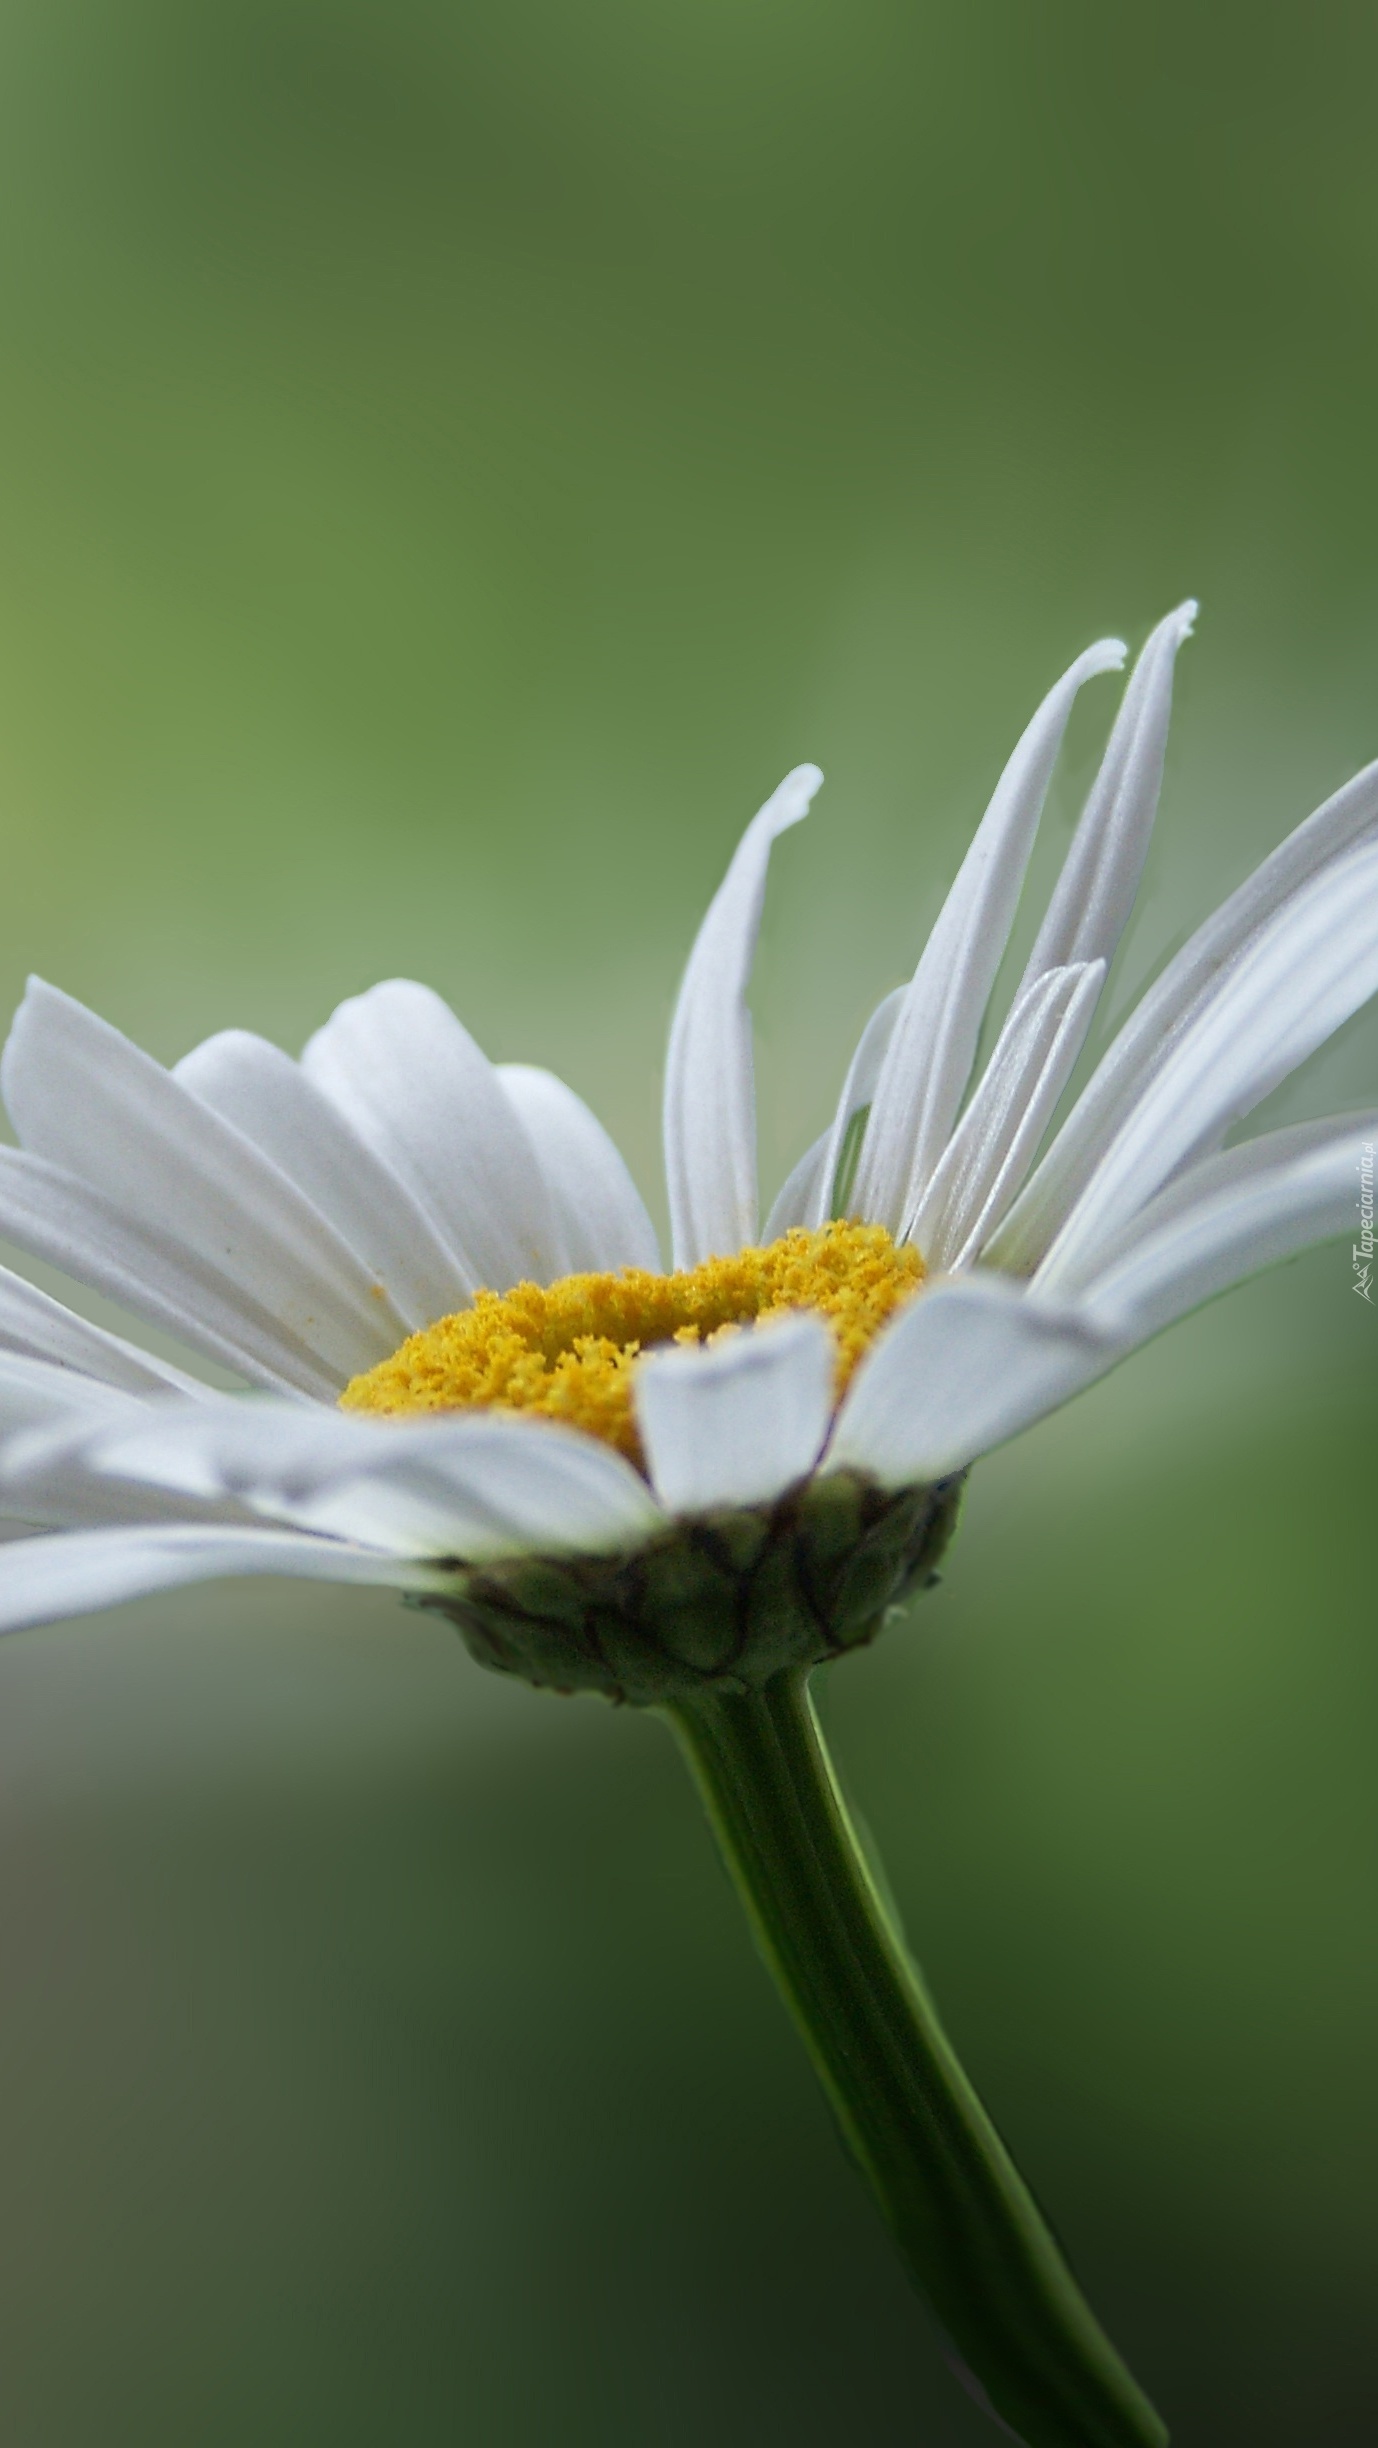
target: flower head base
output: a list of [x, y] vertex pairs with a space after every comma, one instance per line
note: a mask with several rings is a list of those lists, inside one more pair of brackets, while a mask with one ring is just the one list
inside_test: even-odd
[[443, 1318], [407, 1339], [392, 1357], [353, 1379], [340, 1398], [342, 1409], [395, 1416], [486, 1407], [533, 1411], [598, 1437], [642, 1468], [644, 1459], [633, 1407], [634, 1365], [644, 1349], [665, 1343], [708, 1344], [747, 1325], [805, 1309], [827, 1319], [835, 1345], [835, 1397], [839, 1400], [864, 1350], [895, 1310], [919, 1288], [926, 1270], [913, 1244], [897, 1246], [884, 1226], [834, 1222], [816, 1231], [794, 1228], [766, 1247], [750, 1247], [665, 1275], [638, 1268], [566, 1276], [547, 1286], [523, 1281], [504, 1295], [481, 1289], [472, 1307]]
[[662, 1536], [623, 1556], [516, 1557], [457, 1574], [454, 1594], [418, 1596], [411, 1602], [453, 1621], [479, 1664], [561, 1691], [591, 1690], [641, 1707], [683, 1702], [714, 1686], [730, 1692], [759, 1689], [787, 1668], [812, 1666], [872, 1640], [893, 1611], [930, 1583], [956, 1526], [965, 1474], [895, 1495], [852, 1471], [805, 1481], [771, 1505], [719, 1510], [673, 1524]]

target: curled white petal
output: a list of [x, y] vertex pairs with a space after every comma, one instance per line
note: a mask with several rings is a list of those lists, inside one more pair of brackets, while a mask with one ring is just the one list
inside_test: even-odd
[[766, 1244], [796, 1225], [817, 1230], [836, 1213], [851, 1213], [850, 1195], [868, 1113], [885, 1053], [906, 991], [902, 986], [886, 996], [868, 1021], [852, 1057], [831, 1125], [808, 1149], [779, 1191], [761, 1232]]
[[977, 1274], [938, 1285], [914, 1298], [882, 1332], [857, 1371], [843, 1403], [826, 1465], [851, 1465], [893, 1487], [930, 1482], [958, 1470], [1060, 1405], [1112, 1365], [1122, 1348], [1099, 1332], [1081, 1309], [1057, 1309], [996, 1278]]
[[664, 1104], [664, 1142], [675, 1267], [690, 1267], [713, 1255], [729, 1255], [755, 1239], [758, 1219], [754, 1075], [751, 1022], [745, 998], [761, 915], [771, 846], [779, 834], [803, 819], [823, 778], [818, 767], [805, 764], [792, 771], [750, 823], [696, 937], [677, 1000], [668, 1047]]
[[[855, 1050], [827, 1139], [826, 1156], [812, 1211], [805, 1220], [817, 1228], [836, 1213], [852, 1216], [860, 1213], [854, 1193], [864, 1141], [881, 1072], [908, 990], [902, 987], [888, 994], [870, 1017]], [[849, 1134], [861, 1133], [853, 1149], [849, 1148]]]
[[761, 1231], [762, 1242], [767, 1245], [790, 1229], [812, 1225], [820, 1207], [825, 1203], [825, 1185], [830, 1177], [828, 1164], [832, 1132], [828, 1131], [820, 1135], [805, 1152], [786, 1179], [772, 1205]]
[[1135, 898], [1158, 804], [1171, 710], [1175, 655], [1191, 633], [1198, 606], [1189, 600], [1156, 626], [1138, 658], [1102, 761], [1025, 972], [1025, 988], [1053, 967], [1112, 957]]
[[1033, 1279], [1040, 1287], [1060, 1293], [1089, 1279], [1100, 1252], [1181, 1165], [1216, 1142], [1378, 990], [1378, 840], [1351, 849], [1302, 886], [1260, 931], [1181, 1032], [1104, 1154]]
[[1028, 1273], [1044, 1256], [1099, 1161], [1159, 1068], [1168, 1060], [1184, 1027], [1214, 994], [1235, 963], [1295, 895], [1378, 826], [1378, 764], [1369, 765], [1309, 816], [1194, 934], [1131, 1013], [988, 1250], [988, 1260], [1012, 1272]]
[[673, 1512], [696, 1512], [724, 1505], [749, 1505], [768, 1501], [810, 1471], [826, 1438], [835, 1354], [831, 1334], [819, 1317], [802, 1314], [745, 1328], [706, 1347], [666, 1346], [647, 1353], [633, 1378], [635, 1410], [653, 1482], [663, 1503]]
[[1083, 1045], [1105, 974], [1103, 960], [1044, 971], [1020, 996], [1002, 1032], [984, 1074], [905, 1233], [920, 1248], [931, 1271], [956, 1269], [971, 1262], [1017, 1191]]
[[1279, 1131], [1191, 1167], [1137, 1220], [1132, 1239], [1086, 1286], [1085, 1305], [1101, 1330], [1124, 1340], [1141, 1341], [1247, 1276], [1326, 1238], [1358, 1232], [1360, 1167], [1366, 1151], [1371, 1164], [1378, 1115], [1368, 1113]]
[[1042, 703], [1011, 756], [930, 937], [905, 995], [878, 1080], [852, 1199], [852, 1212], [897, 1231], [917, 1203], [947, 1140], [970, 1073], [984, 1012], [1005, 948], [1051, 774], [1076, 695], [1089, 678], [1122, 665], [1126, 648], [1118, 641], [1102, 641], [1080, 656]]

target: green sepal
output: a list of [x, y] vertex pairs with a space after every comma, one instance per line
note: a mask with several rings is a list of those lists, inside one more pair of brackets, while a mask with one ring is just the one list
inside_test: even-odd
[[522, 1556], [471, 1566], [455, 1562], [451, 1590], [415, 1602], [454, 1621], [481, 1664], [558, 1691], [594, 1690], [641, 1707], [688, 1699], [706, 1689], [757, 1690], [783, 1670], [820, 1662], [873, 1638], [889, 1612], [927, 1581], [956, 1524], [962, 1476], [896, 1493], [855, 1472], [840, 1471], [806, 1480], [768, 1506], [720, 1509], [680, 1520], [636, 1550], [611, 1556]]

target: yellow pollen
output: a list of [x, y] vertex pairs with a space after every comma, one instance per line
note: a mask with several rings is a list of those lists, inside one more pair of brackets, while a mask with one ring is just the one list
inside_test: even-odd
[[639, 1269], [571, 1275], [545, 1287], [524, 1281], [503, 1295], [480, 1289], [470, 1309], [448, 1316], [410, 1337], [392, 1357], [352, 1380], [340, 1398], [342, 1408], [394, 1416], [482, 1407], [533, 1411], [596, 1435], [642, 1466], [631, 1400], [632, 1376], [639, 1352], [656, 1344], [709, 1342], [750, 1322], [798, 1310], [814, 1310], [827, 1320], [836, 1344], [836, 1392], [839, 1398], [866, 1346], [896, 1308], [917, 1290], [925, 1269], [913, 1246], [896, 1246], [885, 1227], [836, 1221], [816, 1231], [795, 1228], [773, 1243], [663, 1276]]

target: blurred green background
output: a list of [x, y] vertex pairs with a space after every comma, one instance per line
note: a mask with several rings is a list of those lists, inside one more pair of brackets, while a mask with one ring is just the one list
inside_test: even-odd
[[[1198, 593], [1161, 824], [1118, 995], [1378, 741], [1376, 18], [1353, 6], [718, 0], [469, 8], [422, 0], [11, 0], [0, 23], [0, 991], [39, 968], [167, 1058], [232, 1022], [297, 1045], [340, 996], [401, 970], [447, 992], [492, 1053], [565, 1070], [655, 1184], [660, 1048], [679, 965], [742, 822], [790, 763], [817, 756], [830, 786], [778, 857], [756, 995], [767, 1189], [828, 1111], [855, 1026], [909, 966], [1017, 728], [1075, 650]], [[952, 2384], [841, 2157], [659, 1725], [486, 1680], [443, 1631], [370, 1594], [215, 1588], [10, 1642], [0, 1658], [0, 2435], [15, 2448], [442, 2448], [897, 2448], [993, 2438]], [[1357, 2448], [1375, 2437], [1375, 1775], [1373, 1320], [1334, 1245], [1191, 1321], [979, 1473], [943, 1591], [824, 1695], [842, 1759], [956, 2036], [1180, 2448]], [[1272, 1104], [1280, 1117], [1372, 1098], [1371, 1017]], [[1041, 873], [1067, 836], [1114, 699], [1102, 681], [1077, 716]]]

